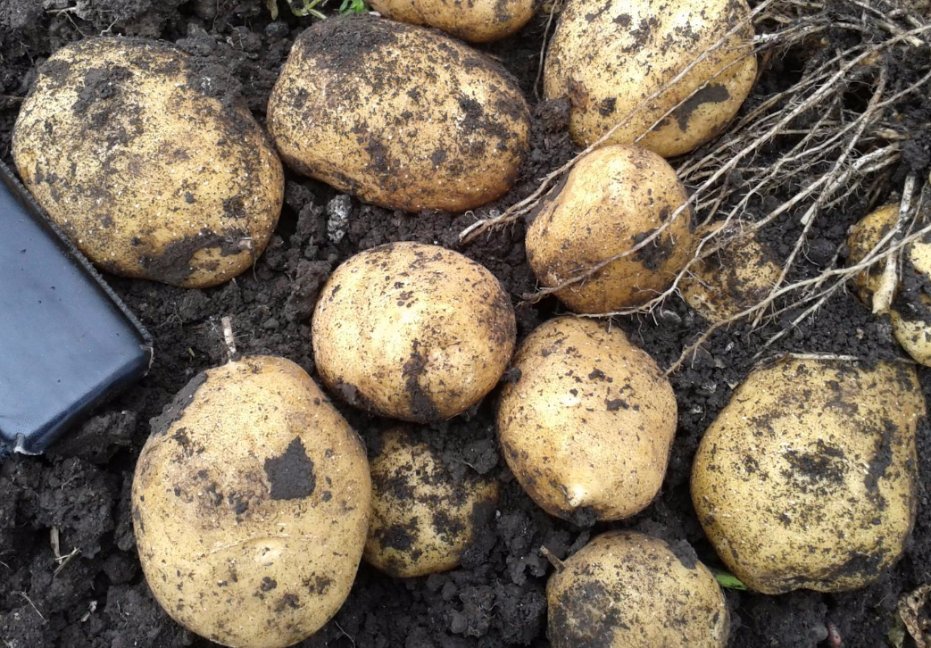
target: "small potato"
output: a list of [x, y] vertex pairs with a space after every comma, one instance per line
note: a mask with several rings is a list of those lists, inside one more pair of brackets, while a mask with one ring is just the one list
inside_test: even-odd
[[313, 347], [319, 375], [330, 388], [350, 403], [396, 419], [424, 423], [448, 419], [463, 412], [479, 402], [497, 384], [508, 365], [517, 341], [515, 314], [509, 298], [495, 277], [484, 267], [458, 253], [436, 246], [410, 242], [384, 245], [359, 253], [337, 268], [320, 293], [313, 318]]
[[704, 435], [694, 461], [691, 486], [693, 502], [701, 524], [721, 559], [750, 589], [767, 594], [781, 594], [801, 587], [827, 593], [859, 589], [876, 580], [901, 554], [914, 521], [917, 490], [916, 427], [926, 408], [914, 367], [901, 363], [880, 363], [870, 369], [847, 360], [787, 358], [752, 372]]
[[380, 206], [414, 212], [430, 209], [460, 211], [476, 208], [505, 194], [518, 177], [520, 166], [529, 148], [530, 119], [528, 106], [515, 82], [494, 62], [464, 45], [432, 30], [369, 16], [331, 18], [308, 29], [297, 39], [268, 103], [268, 128], [283, 158], [291, 168]]
[[28, 188], [53, 220], [96, 265], [116, 274], [198, 289], [220, 284], [249, 269], [264, 250], [276, 226], [283, 201], [284, 179], [281, 162], [240, 96], [223, 96], [214, 70], [166, 43], [137, 39], [89, 38], [59, 49], [43, 66], [15, 124], [12, 150], [16, 166]]
[[[889, 204], [873, 212], [854, 225], [851, 229], [847, 240], [850, 253], [848, 259], [848, 265], [855, 265], [861, 262], [882, 240], [894, 227], [898, 218], [899, 204]], [[879, 262], [856, 275], [854, 282], [858, 297], [868, 306], [872, 307], [872, 297], [879, 286], [885, 263]]]
[[382, 448], [371, 463], [373, 490], [373, 516], [364, 555], [367, 562], [395, 577], [413, 577], [446, 571], [457, 567], [463, 553], [475, 539], [476, 527], [493, 514], [498, 495], [498, 483], [476, 478], [457, 483], [432, 448], [402, 428], [395, 428], [381, 435]]
[[475, 42], [489, 42], [504, 38], [516, 32], [532, 18], [537, 9], [537, 0], [474, 0], [464, 3], [459, 0], [370, 0], [372, 8], [388, 18], [417, 25], [426, 25], [440, 29], [464, 40]]
[[650, 504], [662, 484], [677, 423], [677, 405], [671, 386], [650, 356], [630, 343], [621, 329], [607, 330], [602, 323], [586, 319], [563, 317], [546, 322], [526, 337], [515, 358], [514, 367], [521, 372], [519, 381], [504, 386], [496, 420], [505, 459], [522, 486], [534, 501], [550, 514], [568, 519], [589, 507], [600, 520], [620, 520], [638, 513]]
[[[746, 0], [630, 0], [604, 3], [595, 8], [589, 0], [569, 0], [547, 51], [544, 78], [546, 99], [568, 98], [571, 102], [570, 133], [579, 146], [590, 146], [622, 122], [606, 144], [631, 143], [644, 134], [641, 145], [667, 158], [687, 153], [721, 133], [735, 115], [750, 92], [758, 67], [750, 42], [754, 34]], [[707, 51], [708, 55], [668, 88], [662, 89]], [[718, 47], [713, 47], [743, 20], [745, 25]]]
[[[772, 253], [752, 234], [742, 235], [736, 227], [719, 232], [705, 244], [703, 251], [713, 246], [722, 245], [719, 249], [707, 257], [694, 263], [690, 268], [690, 273], [683, 278], [680, 285], [684, 299], [694, 310], [710, 321], [717, 322], [728, 320], [758, 303], [767, 297], [780, 276], [781, 270]], [[696, 242], [715, 232], [723, 224], [713, 223], [695, 233]]]
[[325, 624], [339, 609], [349, 593], [361, 558], [370, 520], [371, 484], [365, 451], [358, 437], [301, 367], [280, 357], [250, 357], [200, 374], [185, 387], [161, 416], [153, 420], [152, 434], [139, 457], [133, 484], [133, 521], [142, 568], [154, 596], [170, 616], [190, 630], [217, 643], [238, 648], [282, 648], [304, 640]]
[[[633, 248], [666, 224], [687, 199], [686, 191], [667, 162], [654, 153], [638, 147], [617, 145], [603, 148], [589, 154], [579, 161], [562, 184], [546, 196], [538, 208], [526, 237], [527, 256], [532, 269], [543, 286], [554, 287], [613, 257]], [[585, 281], [571, 285], [557, 292], [557, 297], [573, 310], [580, 313], [605, 313], [641, 304], [668, 287], [687, 262], [692, 245], [691, 211], [685, 207], [658, 237], [633, 254], [617, 259]]]
[[550, 578], [547, 585], [548, 617], [548, 638], [554, 648], [626, 648], [631, 647], [680, 648], [726, 648], [730, 631], [729, 612], [723, 595], [714, 577], [702, 563], [698, 562], [694, 552], [688, 545], [673, 547], [661, 540], [637, 532], [613, 531], [598, 536], [564, 562]]

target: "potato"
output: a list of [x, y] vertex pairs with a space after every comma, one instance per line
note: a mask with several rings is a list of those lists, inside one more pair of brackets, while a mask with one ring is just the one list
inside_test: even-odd
[[458, 484], [432, 448], [403, 428], [394, 428], [381, 435], [381, 448], [371, 463], [373, 490], [373, 516], [364, 555], [367, 562], [395, 577], [416, 577], [450, 570], [458, 565], [462, 555], [475, 538], [476, 528], [493, 513], [498, 494], [498, 483], [478, 478], [469, 478]]
[[537, 0], [471, 0], [467, 4], [457, 0], [370, 0], [372, 8], [388, 18], [408, 23], [435, 27], [465, 40], [475, 42], [487, 42], [502, 39], [516, 32], [532, 18], [537, 8]]
[[520, 166], [529, 148], [530, 119], [528, 106], [515, 82], [496, 63], [463, 45], [432, 30], [368, 16], [329, 19], [312, 26], [297, 39], [268, 103], [268, 128], [284, 160], [292, 168], [376, 205], [413, 212], [429, 209], [460, 211], [475, 208], [504, 195], [519, 176]]
[[511, 301], [495, 277], [486, 268], [462, 255], [437, 246], [409, 242], [384, 245], [359, 253], [337, 268], [322, 290], [315, 309], [312, 328], [314, 353], [319, 373], [327, 386], [351, 404], [400, 420], [425, 423], [452, 418], [478, 403], [498, 382], [508, 365], [516, 343], [516, 321]]
[[251, 267], [264, 250], [277, 223], [283, 201], [284, 177], [280, 160], [240, 96], [223, 96], [217, 89], [216, 72], [168, 44], [138, 39], [89, 38], [59, 49], [40, 69], [38, 79], [22, 108], [15, 125], [12, 150], [17, 169], [29, 189], [55, 222], [95, 264], [113, 273], [187, 287], [209, 287], [225, 282]]
[[[861, 262], [882, 240], [892, 229], [897, 222], [899, 208], [898, 204], [889, 204], [871, 213], [851, 227], [848, 237], [848, 245], [850, 252], [848, 259], [849, 265], [855, 265]], [[872, 307], [872, 297], [879, 286], [885, 263], [880, 262], [857, 274], [854, 281], [857, 295], [865, 305]]]
[[620, 329], [609, 330], [597, 321], [562, 316], [542, 324], [524, 340], [515, 358], [514, 367], [520, 371], [520, 380], [503, 388], [497, 418], [501, 446], [508, 465], [531, 498], [550, 514], [568, 519], [589, 507], [600, 520], [618, 520], [632, 516], [649, 505], [662, 484], [677, 423], [677, 408], [672, 388], [653, 360], [644, 352], [634, 346]]
[[753, 36], [753, 27], [749, 22], [677, 81], [673, 80], [750, 14], [746, 0], [632, 0], [604, 4], [594, 8], [588, 0], [568, 0], [546, 54], [544, 80], [545, 96], [549, 99], [567, 98], [571, 101], [570, 132], [580, 146], [591, 145], [624, 121], [605, 143], [632, 143], [643, 134], [640, 144], [667, 158], [687, 153], [719, 134], [736, 114], [749, 93], [757, 73], [757, 63], [749, 43]]
[[[592, 152], [579, 161], [562, 183], [547, 195], [537, 209], [527, 233], [526, 246], [529, 264], [544, 287], [554, 287], [583, 273], [595, 265], [633, 248], [665, 224], [687, 200], [686, 191], [667, 162], [654, 153], [638, 147], [617, 145]], [[687, 262], [692, 245], [690, 208], [684, 208], [657, 238], [635, 253], [616, 260], [590, 278], [557, 291], [557, 297], [573, 310], [580, 313], [605, 313], [641, 304], [668, 287]]]
[[547, 585], [548, 615], [548, 636], [553, 648], [579, 648], [583, 647], [624, 648], [635, 646], [673, 648], [724, 648], [727, 644], [730, 628], [729, 612], [723, 595], [714, 577], [698, 560], [689, 545], [673, 547], [657, 538], [630, 531], [612, 531], [598, 536], [562, 564], [550, 578]]
[[925, 407], [914, 367], [903, 363], [879, 363], [872, 369], [848, 360], [787, 358], [753, 371], [704, 435], [694, 461], [691, 486], [693, 502], [701, 524], [721, 559], [749, 588], [769, 595], [803, 588], [829, 593], [857, 589], [875, 581], [901, 554], [914, 521], [917, 490], [916, 427]]
[[358, 437], [301, 367], [280, 357], [252, 357], [201, 373], [184, 388], [154, 424], [137, 465], [132, 494], [134, 527], [143, 570], [156, 599], [177, 622], [214, 642], [239, 648], [280, 648], [304, 640], [327, 622], [346, 600], [362, 556], [370, 518], [371, 484], [365, 451]]
[[[686, 302], [701, 315], [712, 322], [725, 321], [766, 299], [780, 276], [781, 269], [770, 250], [762, 245], [754, 234], [742, 234], [738, 227], [728, 226], [705, 244], [702, 251], [709, 250], [714, 246], [721, 245], [720, 249], [691, 265], [689, 273], [680, 281], [681, 292]], [[724, 225], [721, 223], [713, 223], [697, 231], [694, 238], [696, 243]]]

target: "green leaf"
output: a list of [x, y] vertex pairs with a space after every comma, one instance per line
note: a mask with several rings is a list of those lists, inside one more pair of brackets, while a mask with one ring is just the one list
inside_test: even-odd
[[342, 4], [339, 9], [339, 14], [352, 13], [358, 13], [367, 12], [369, 8], [365, 0], [343, 0]]
[[716, 580], [721, 587], [728, 589], [744, 591], [748, 589], [746, 585], [731, 573], [721, 570], [712, 570], [713, 573]]

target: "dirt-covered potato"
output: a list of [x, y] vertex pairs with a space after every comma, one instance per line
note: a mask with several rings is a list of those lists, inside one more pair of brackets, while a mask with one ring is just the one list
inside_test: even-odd
[[333, 273], [322, 290], [313, 315], [313, 347], [318, 370], [326, 385], [349, 403], [396, 419], [424, 423], [452, 418], [476, 404], [497, 384], [507, 367], [516, 343], [516, 321], [511, 301], [496, 278], [486, 268], [460, 254], [437, 246], [408, 242], [379, 246], [350, 258]]
[[917, 490], [916, 427], [926, 408], [914, 367], [903, 363], [880, 363], [871, 369], [848, 360], [787, 358], [755, 370], [739, 388], [704, 435], [694, 461], [691, 486], [693, 502], [701, 524], [721, 559], [749, 588], [769, 595], [803, 588], [832, 593], [855, 589], [875, 581], [901, 554], [914, 520]]
[[601, 263], [633, 248], [662, 227], [667, 228], [637, 252], [616, 260], [589, 278], [557, 291], [557, 297], [573, 310], [582, 313], [605, 313], [643, 303], [667, 288], [687, 262], [692, 245], [691, 210], [685, 207], [668, 226], [671, 216], [687, 201], [687, 194], [671, 166], [659, 156], [643, 148], [619, 145], [596, 150], [579, 161], [562, 183], [546, 196], [534, 215], [526, 237], [527, 258], [542, 286], [555, 287]]
[[[780, 276], [781, 269], [771, 251], [752, 234], [742, 234], [738, 227], [726, 227], [706, 243], [704, 250], [720, 244], [720, 248], [707, 257], [694, 263], [679, 285], [685, 301], [702, 316], [713, 322], [723, 321], [735, 316], [760, 302], [767, 297]], [[694, 239], [697, 243], [723, 226], [721, 223], [712, 223], [696, 232]]]
[[[594, 8], [589, 0], [570, 0], [562, 14], [547, 53], [544, 80], [547, 99], [567, 98], [571, 101], [570, 131], [577, 144], [586, 146], [594, 143], [647, 101], [646, 105], [615, 131], [606, 143], [630, 143], [649, 132], [639, 143], [665, 157], [686, 153], [720, 133], [734, 116], [749, 93], [756, 76], [757, 63], [750, 44], [754, 31], [749, 21], [718, 48], [710, 49], [750, 14], [746, 0], [632, 0], [606, 3]], [[711, 52], [678, 81], [662, 89], [707, 51]], [[646, 100], [663, 90], [656, 99]]]
[[60, 49], [44, 64], [15, 124], [12, 150], [16, 166], [26, 185], [57, 224], [96, 265], [117, 274], [188, 287], [207, 287], [222, 283], [250, 268], [264, 250], [277, 223], [283, 199], [284, 180], [281, 162], [240, 96], [227, 91], [216, 71], [166, 43], [138, 39], [90, 38]]
[[697, 558], [693, 549], [684, 542], [673, 546], [659, 539], [636, 532], [612, 531], [598, 536], [564, 562], [550, 578], [547, 585], [548, 617], [548, 637], [554, 648], [580, 648], [589, 646], [603, 648], [653, 647], [674, 648], [724, 648], [727, 644], [730, 628], [729, 612], [723, 595], [713, 575]]
[[372, 8], [388, 18], [414, 24], [435, 27], [465, 40], [475, 42], [487, 42], [502, 39], [516, 32], [532, 18], [538, 6], [537, 0], [474, 0], [464, 3], [459, 0], [370, 0]]
[[607, 329], [601, 322], [573, 317], [561, 317], [548, 321], [533, 331], [522, 344], [513, 362], [521, 378], [503, 388], [496, 419], [503, 453], [508, 465], [530, 497], [548, 513], [568, 519], [591, 510], [600, 520], [617, 520], [633, 516], [651, 503], [662, 483], [677, 422], [677, 404], [670, 384], [651, 357], [630, 343], [621, 329]]
[[[899, 208], [899, 204], [889, 204], [871, 213], [855, 224], [850, 230], [847, 241], [849, 250], [848, 265], [855, 265], [861, 262], [882, 240], [892, 229], [897, 221]], [[854, 280], [856, 292], [861, 301], [868, 306], [872, 307], [872, 297], [879, 286], [885, 263], [880, 262], [857, 274]]]
[[461, 211], [476, 207], [502, 196], [517, 178], [529, 144], [529, 108], [514, 80], [494, 62], [468, 47], [433, 30], [369, 16], [326, 19], [299, 35], [268, 102], [268, 128], [285, 162], [294, 169], [376, 205], [416, 212], [426, 209]]
[[368, 462], [360, 439], [305, 372], [287, 359], [254, 356], [197, 375], [153, 423], [152, 432], [138, 460], [133, 487], [133, 522], [143, 570], [156, 599], [174, 619], [192, 631], [220, 644], [242, 648], [282, 648], [309, 637], [337, 612], [350, 591], [362, 555], [370, 518], [371, 490]]
[[403, 428], [394, 428], [381, 434], [381, 447], [371, 463], [373, 494], [373, 515], [364, 557], [369, 563], [395, 577], [416, 577], [449, 570], [457, 566], [463, 553], [474, 540], [477, 529], [493, 515], [498, 495], [498, 483], [471, 476], [458, 482], [443, 464], [441, 459], [430, 446]]

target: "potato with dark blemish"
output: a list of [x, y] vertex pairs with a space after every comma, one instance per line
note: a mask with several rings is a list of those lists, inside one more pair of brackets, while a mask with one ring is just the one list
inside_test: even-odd
[[154, 596], [171, 617], [188, 629], [215, 642], [239, 648], [282, 648], [306, 639], [326, 623], [342, 605], [351, 588], [363, 551], [370, 519], [371, 489], [368, 461], [360, 439], [305, 372], [289, 360], [272, 357], [250, 357], [199, 374], [152, 423], [152, 432], [138, 460], [132, 491], [134, 529], [143, 570]]
[[498, 495], [498, 483], [474, 476], [467, 476], [458, 483], [431, 447], [403, 428], [395, 428], [381, 434], [381, 449], [371, 462], [373, 489], [373, 516], [364, 556], [367, 562], [395, 577], [413, 577], [446, 571], [457, 567], [462, 555], [474, 539], [479, 527], [493, 516]]
[[400, 420], [424, 423], [450, 419], [477, 404], [499, 381], [507, 367], [516, 343], [516, 321], [511, 301], [496, 278], [486, 268], [460, 254], [437, 246], [408, 242], [379, 246], [350, 258], [333, 273], [320, 293], [313, 318], [312, 339], [317, 367], [325, 384], [349, 403]]
[[59, 49], [40, 69], [38, 78], [19, 114], [14, 131], [12, 153], [19, 172], [28, 188], [54, 221], [97, 266], [117, 274], [187, 287], [210, 287], [228, 280], [248, 269], [263, 252], [278, 221], [284, 194], [284, 176], [280, 160], [239, 94], [224, 92], [216, 71], [168, 44], [140, 39], [90, 38]]
[[695, 233], [694, 238], [696, 245], [704, 238], [713, 235], [703, 246], [702, 252], [717, 247], [714, 252], [692, 264], [689, 271], [680, 282], [682, 296], [691, 307], [711, 322], [721, 322], [736, 316], [759, 303], [767, 297], [780, 277], [781, 269], [770, 249], [760, 242], [754, 233], [743, 233], [738, 226], [725, 226], [721, 223], [712, 223]]
[[605, 144], [630, 143], [645, 135], [639, 143], [665, 157], [681, 155], [712, 139], [726, 128], [750, 92], [757, 73], [757, 62], [751, 43], [754, 33], [746, 0], [628, 0], [624, 2], [593, 3], [588, 0], [568, 0], [547, 51], [544, 78], [545, 96], [549, 99], [568, 98], [571, 102], [570, 132], [578, 145], [589, 146], [617, 127]]
[[[576, 312], [601, 314], [642, 304], [668, 288], [687, 262], [692, 248], [691, 211], [685, 204], [688, 197], [674, 170], [663, 158], [641, 147], [618, 145], [595, 150], [580, 160], [560, 185], [548, 194], [537, 208], [527, 232], [526, 245], [528, 261], [543, 287], [567, 286], [555, 293], [559, 299]], [[591, 270], [612, 258], [616, 259], [595, 273]], [[635, 252], [629, 252], [638, 245], [644, 245]], [[584, 280], [568, 283], [583, 276]], [[656, 237], [644, 244], [651, 235]]]
[[470, 0], [464, 4], [461, 0], [370, 0], [371, 7], [387, 18], [417, 25], [426, 25], [440, 29], [464, 40], [475, 42], [488, 42], [502, 39], [521, 29], [534, 15], [538, 6], [537, 0]]
[[802, 588], [825, 592], [838, 592], [861, 588], [877, 580], [901, 555], [915, 519], [917, 488], [916, 428], [926, 409], [914, 366], [903, 363], [879, 363], [871, 368], [848, 360], [788, 357], [753, 371], [706, 432], [694, 460], [691, 485], [693, 502], [700, 521], [719, 556], [736, 576], [751, 589], [766, 594], [779, 594]]
[[549, 514], [569, 519], [590, 509], [599, 520], [617, 520], [629, 517], [646, 508], [658, 493], [664, 477], [677, 422], [677, 406], [672, 387], [651, 357], [633, 345], [620, 329], [608, 329], [599, 321], [563, 316], [549, 321], [534, 330], [524, 341], [515, 357], [514, 367], [521, 372], [519, 381], [504, 386], [499, 405], [497, 424], [503, 453], [509, 466], [529, 496]]
[[528, 106], [515, 81], [491, 59], [433, 30], [368, 16], [334, 18], [314, 25], [298, 37], [268, 102], [268, 128], [287, 166], [376, 205], [413, 212], [429, 209], [460, 211], [476, 208], [505, 194], [518, 177], [520, 166], [529, 148], [530, 119]]
[[727, 645], [730, 629], [730, 618], [725, 599], [713, 575], [696, 557], [693, 549], [683, 542], [673, 546], [657, 538], [630, 531], [613, 531], [597, 536], [579, 551], [557, 567], [547, 584], [548, 618], [547, 636], [554, 648], [627, 648], [631, 647], [696, 648], [723, 648]]
[[[891, 204], [882, 207], [872, 212], [851, 227], [848, 236], [847, 242], [850, 252], [848, 258], [848, 265], [856, 265], [863, 261], [895, 226], [898, 218], [899, 204]], [[857, 295], [865, 305], [872, 307], [872, 299], [875, 292], [879, 287], [885, 263], [879, 262], [857, 274], [853, 281]]]

